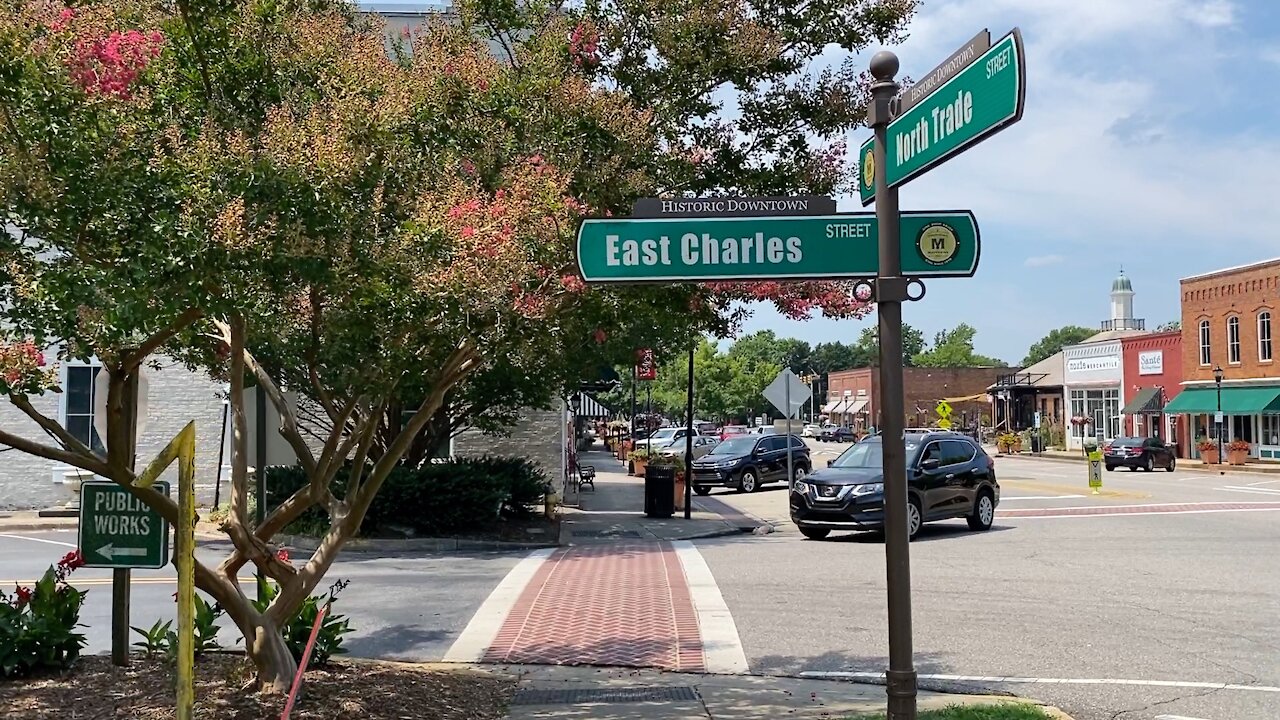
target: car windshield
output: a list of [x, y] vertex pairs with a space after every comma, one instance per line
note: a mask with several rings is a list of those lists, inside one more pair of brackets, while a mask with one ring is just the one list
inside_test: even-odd
[[1143, 438], [1133, 437], [1120, 437], [1122, 438], [1117, 438], [1112, 441], [1112, 446], [1137, 447], [1143, 446]]
[[740, 456], [749, 454], [754, 448], [756, 442], [756, 438], [750, 437], [740, 437], [726, 440], [714, 447], [708, 455], [731, 456]]
[[650, 437], [653, 441], [668, 441], [674, 438], [677, 429], [673, 428], [666, 428], [655, 431]]
[[[882, 443], [878, 441], [866, 441], [852, 446], [831, 463], [831, 467], [838, 468], [879, 468], [883, 466]], [[919, 447], [919, 443], [908, 439], [905, 444], [906, 456], [910, 459]]]

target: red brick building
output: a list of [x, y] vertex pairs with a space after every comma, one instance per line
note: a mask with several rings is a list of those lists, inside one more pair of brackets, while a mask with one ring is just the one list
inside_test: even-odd
[[[937, 368], [906, 367], [904, 371], [904, 411], [908, 428], [933, 425], [937, 419], [934, 410], [940, 400], [948, 399], [953, 409], [952, 420], [959, 428], [977, 423], [980, 414], [990, 414], [987, 389], [1007, 368], [983, 367]], [[878, 368], [860, 368], [829, 373], [827, 402], [822, 408], [832, 422], [860, 430], [879, 426], [882, 403]]]
[[1125, 337], [1121, 339], [1124, 384], [1121, 390], [1123, 434], [1140, 437], [1158, 437], [1179, 448], [1179, 457], [1187, 457], [1186, 452], [1190, 447], [1185, 416], [1165, 413], [1165, 406], [1181, 392], [1183, 356], [1181, 330]]
[[1276, 358], [1278, 352], [1276, 332], [1280, 323], [1280, 258], [1181, 279], [1183, 391], [1166, 406], [1166, 412], [1186, 416], [1191, 439], [1215, 436], [1215, 415], [1220, 409], [1224, 418], [1223, 443], [1239, 439], [1250, 444], [1250, 457], [1280, 461], [1280, 371]]

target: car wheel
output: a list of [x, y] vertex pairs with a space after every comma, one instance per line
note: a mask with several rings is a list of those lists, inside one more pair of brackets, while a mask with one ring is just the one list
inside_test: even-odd
[[1106, 470], [1109, 471], [1114, 471], [1116, 468], [1116, 466], [1108, 464], [1107, 466], [1106, 464]]
[[910, 497], [907, 514], [908, 536], [909, 541], [915, 539], [923, 523], [923, 518], [921, 505], [919, 500], [914, 497]]
[[800, 481], [804, 480], [807, 475], [807, 471], [803, 465], [796, 465], [794, 469], [793, 476], [793, 482]]
[[993, 497], [989, 490], [981, 490], [976, 500], [973, 511], [967, 518], [969, 529], [976, 531], [985, 531], [991, 528], [994, 518], [995, 505]]
[[694, 491], [699, 495], [703, 496], [708, 495], [711, 491], [711, 487], [703, 485], [694, 485]]
[[759, 486], [759, 479], [754, 469], [746, 469], [742, 474], [739, 480], [738, 489], [740, 492], [753, 493], [757, 491]]
[[1169, 472], [1174, 472], [1176, 467], [1176, 458], [1171, 457], [1169, 462], [1165, 469]]
[[1152, 472], [1154, 469], [1154, 463], [1152, 458], [1149, 455], [1146, 459], [1143, 469], [1146, 472]]
[[799, 528], [802, 535], [811, 540], [823, 540], [830, 534], [830, 530], [823, 528], [810, 528], [803, 527]]

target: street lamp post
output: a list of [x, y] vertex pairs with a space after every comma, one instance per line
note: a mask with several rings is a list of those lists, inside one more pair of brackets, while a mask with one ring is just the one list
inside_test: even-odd
[[1223, 448], [1222, 435], [1223, 430], [1221, 394], [1222, 383], [1224, 372], [1220, 365], [1215, 365], [1213, 372], [1215, 381], [1217, 397], [1217, 412], [1215, 416], [1215, 420], [1219, 462], [1221, 462], [1223, 457], [1222, 452]]

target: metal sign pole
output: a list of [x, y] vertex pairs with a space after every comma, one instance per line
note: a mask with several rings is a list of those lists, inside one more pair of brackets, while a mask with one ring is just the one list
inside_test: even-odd
[[695, 346], [691, 345], [688, 357], [688, 368], [686, 408], [687, 417], [685, 457], [684, 514], [685, 519], [691, 519], [692, 487], [692, 472], [694, 419], [694, 364]]
[[[131, 597], [130, 593], [131, 573], [130, 568], [115, 568], [112, 572], [112, 604], [111, 653], [112, 663], [117, 666], [129, 666], [130, 604]], [[134, 469], [135, 463], [137, 424], [137, 410], [139, 398], [139, 388], [138, 375], [140, 368], [136, 368], [126, 377], [124, 389], [125, 404], [123, 420], [127, 430], [125, 436], [126, 446], [123, 450], [124, 457], [128, 459], [130, 470]], [[98, 372], [107, 372], [103, 369]]]
[[787, 458], [788, 485], [794, 481], [794, 470], [793, 459], [794, 449], [792, 443], [792, 420], [793, 410], [791, 400], [791, 384], [788, 377], [788, 382], [785, 383], [784, 402], [786, 417], [786, 436]]
[[917, 716], [917, 677], [913, 665], [906, 453], [905, 449], [902, 329], [902, 303], [908, 299], [906, 279], [902, 277], [900, 240], [898, 190], [888, 186], [886, 169], [888, 165], [887, 130], [890, 119], [890, 102], [900, 88], [893, 78], [899, 70], [899, 60], [892, 52], [880, 51], [870, 61], [870, 70], [875, 80], [871, 87], [872, 101], [867, 122], [874, 130], [873, 166], [878, 227], [879, 265], [875, 288], [878, 319], [881, 397], [887, 400], [881, 411], [885, 506], [884, 511], [889, 645], [889, 667], [886, 673], [888, 720], [914, 720]]

